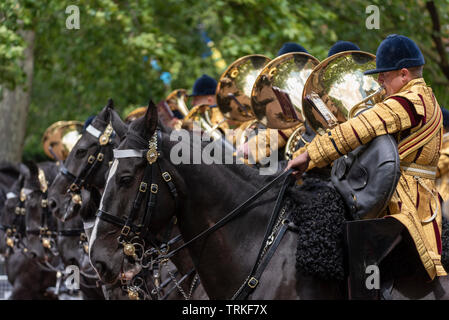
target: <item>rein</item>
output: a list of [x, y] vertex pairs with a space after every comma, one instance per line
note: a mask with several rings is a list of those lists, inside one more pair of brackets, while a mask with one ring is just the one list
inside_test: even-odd
[[262, 195], [273, 187], [275, 183], [284, 178], [283, 186], [276, 202], [275, 208], [277, 208], [273, 213], [273, 215], [279, 211], [279, 206], [283, 195], [285, 191], [284, 186], [287, 186], [287, 181], [294, 169], [290, 169], [286, 171], [279, 175], [274, 179], [263, 187], [257, 192], [243, 203], [213, 225], [179, 247], [166, 255], [159, 257], [162, 259], [169, 259], [179, 251], [190, 245], [192, 243], [200, 238], [212, 233], [222, 227], [227, 223], [234, 218], [244, 210], [249, 205], [259, 198]]

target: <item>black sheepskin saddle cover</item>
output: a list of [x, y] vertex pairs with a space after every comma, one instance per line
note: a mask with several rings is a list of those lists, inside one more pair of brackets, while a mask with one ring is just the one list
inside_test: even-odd
[[[325, 280], [345, 280], [345, 265], [343, 233], [344, 222], [348, 220], [348, 214], [343, 200], [339, 194], [333, 187], [329, 180], [322, 176], [312, 174], [305, 178], [302, 185], [293, 187], [288, 189], [286, 203], [292, 214], [292, 219], [298, 228], [298, 242], [296, 254], [296, 267], [299, 272]], [[443, 216], [442, 241], [442, 263], [444, 268], [449, 271], [449, 223]], [[398, 267], [397, 263], [401, 264], [399, 257], [392, 267]], [[390, 255], [398, 254], [394, 250]]]

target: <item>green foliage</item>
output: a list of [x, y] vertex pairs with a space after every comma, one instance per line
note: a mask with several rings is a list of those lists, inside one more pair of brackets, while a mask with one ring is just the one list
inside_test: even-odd
[[[327, 51], [336, 40], [347, 40], [355, 42], [365, 51], [374, 53], [381, 40], [391, 32], [411, 36], [420, 46], [426, 58], [425, 79], [432, 85], [441, 104], [449, 106], [448, 80], [444, 76], [438, 66], [439, 59], [431, 37], [432, 24], [424, 1], [407, 0], [403, 1], [383, 0], [362, 1], [330, 0], [310, 1], [288, 0], [140, 0], [136, 1], [86, 0], [73, 1], [69, 3], [61, 1], [1, 0], [0, 8], [0, 83], [10, 87], [24, 80], [20, 65], [24, 45], [20, 35], [20, 28], [33, 28], [36, 33], [34, 52], [34, 76], [25, 145], [24, 159], [43, 157], [40, 140], [45, 129], [58, 120], [85, 120], [89, 115], [96, 114], [106, 103], [109, 97], [114, 99], [116, 107], [124, 116], [134, 108], [145, 105], [150, 97], [157, 103], [174, 89], [183, 88], [190, 90], [196, 78], [205, 73], [218, 78], [224, 70], [216, 65], [211, 56], [202, 57], [209, 50], [202, 39], [200, 31], [205, 30], [228, 65], [243, 55], [258, 53], [273, 58], [283, 43], [289, 41], [300, 43], [313, 55], [321, 60], [327, 57]], [[370, 3], [380, 7], [380, 30], [367, 30], [365, 24], [368, 14], [364, 11]], [[70, 3], [80, 8], [80, 29], [67, 30], [65, 23], [69, 15], [64, 12]], [[449, 0], [435, 1], [439, 11], [443, 37], [448, 38]], [[171, 86], [166, 86], [159, 77], [164, 70], [172, 74]], [[154, 58], [162, 70], [152, 69], [151, 62]]]

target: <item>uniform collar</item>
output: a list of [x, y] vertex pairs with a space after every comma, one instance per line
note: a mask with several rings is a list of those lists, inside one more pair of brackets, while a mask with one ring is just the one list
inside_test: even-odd
[[418, 78], [410, 81], [402, 87], [399, 91], [400, 92], [406, 91], [410, 89], [413, 86], [417, 85], [421, 85], [426, 86], [426, 84], [424, 78]]

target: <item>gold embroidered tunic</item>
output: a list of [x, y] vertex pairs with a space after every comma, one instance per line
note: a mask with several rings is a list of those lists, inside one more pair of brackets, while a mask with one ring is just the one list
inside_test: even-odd
[[[386, 210], [380, 216], [388, 216], [398, 219], [408, 230], [413, 239], [422, 262], [431, 279], [437, 276], [444, 276], [446, 272], [441, 264], [441, 226], [442, 220], [441, 209], [435, 184], [435, 174], [440, 152], [442, 136], [442, 113], [430, 87], [428, 87], [422, 77], [411, 81], [407, 84], [397, 93], [388, 97], [368, 110], [328, 131], [328, 135], [316, 136], [314, 140], [306, 146], [310, 158], [309, 169], [316, 166], [323, 167], [329, 164], [343, 155], [370, 141], [377, 136], [385, 134], [392, 134], [398, 142], [398, 148], [401, 165], [401, 175], [395, 192]], [[294, 154], [296, 156], [304, 150], [300, 150]]]
[[449, 200], [449, 133], [445, 133], [443, 139], [442, 148], [440, 152], [440, 157], [438, 163], [436, 186], [444, 202]]

